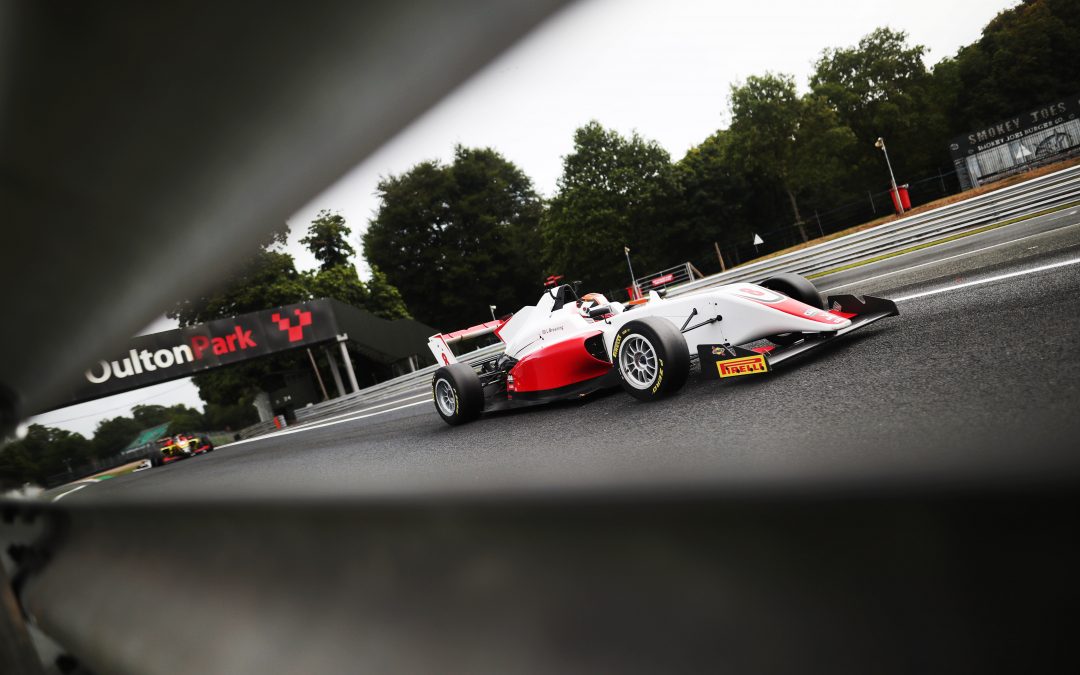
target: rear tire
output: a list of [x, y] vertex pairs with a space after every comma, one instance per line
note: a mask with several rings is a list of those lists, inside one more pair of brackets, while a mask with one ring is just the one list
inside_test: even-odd
[[619, 330], [612, 347], [612, 360], [618, 370], [623, 390], [639, 400], [650, 401], [666, 397], [676, 392], [684, 386], [688, 378], [690, 367], [690, 357], [687, 344], [681, 333], [667, 320], [657, 317], [646, 318], [629, 322]]
[[483, 410], [483, 393], [479, 378], [475, 371], [469, 365], [459, 363], [439, 368], [433, 376], [432, 387], [436, 410], [446, 423], [455, 426], [478, 419]]

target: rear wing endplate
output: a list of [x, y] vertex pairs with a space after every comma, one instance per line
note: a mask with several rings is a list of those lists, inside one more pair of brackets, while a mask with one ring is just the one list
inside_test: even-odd
[[499, 320], [495, 320], [450, 333], [431, 336], [428, 341], [428, 345], [437, 362], [443, 365], [449, 365], [458, 362], [449, 345], [468, 339], [471, 339], [496, 332], [505, 322]]

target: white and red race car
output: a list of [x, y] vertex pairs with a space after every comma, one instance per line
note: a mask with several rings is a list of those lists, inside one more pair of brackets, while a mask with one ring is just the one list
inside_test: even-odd
[[[824, 301], [811, 282], [795, 274], [780, 274], [758, 284], [737, 283], [668, 299], [651, 292], [645, 301], [625, 306], [594, 293], [579, 298], [573, 286], [563, 285], [545, 292], [535, 306], [528, 306], [506, 319], [431, 337], [428, 346], [441, 366], [434, 374], [432, 384], [436, 410], [448, 424], [457, 425], [476, 419], [481, 413], [583, 396], [601, 389], [620, 386], [640, 401], [661, 398], [679, 390], [687, 382], [693, 354], [699, 359], [703, 377], [724, 378], [764, 374], [783, 361], [871, 323], [899, 313], [893, 301], [868, 296], [838, 295]], [[504, 354], [474, 366], [458, 362], [449, 345], [493, 332], [505, 345]]]

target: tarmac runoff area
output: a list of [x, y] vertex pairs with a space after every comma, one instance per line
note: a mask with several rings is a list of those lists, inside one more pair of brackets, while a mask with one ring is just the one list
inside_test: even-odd
[[874, 490], [930, 483], [945, 485], [1075, 480], [1080, 474], [1075, 438], [1080, 438], [1080, 360], [1074, 343], [1080, 331], [1080, 214], [1071, 208], [815, 280], [824, 291], [881, 295], [897, 299], [902, 314], [839, 341], [832, 348], [765, 377], [721, 384], [693, 377], [678, 396], [644, 405], [618, 391], [580, 401], [491, 415], [465, 427], [449, 428], [435, 414], [426, 388], [332, 419], [219, 448], [213, 455], [95, 483], [64, 497], [65, 502], [314, 497], [365, 498], [380, 495], [612, 488], [681, 489], [687, 486], [742, 490], [771, 486], [810, 488], [845, 485]]

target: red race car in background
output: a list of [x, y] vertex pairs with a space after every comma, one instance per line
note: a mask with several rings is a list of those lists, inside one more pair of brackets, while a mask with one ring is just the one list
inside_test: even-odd
[[150, 460], [153, 466], [158, 466], [201, 454], [213, 451], [214, 447], [207, 434], [189, 434], [181, 433], [173, 436], [163, 437], [157, 440], [158, 454]]

